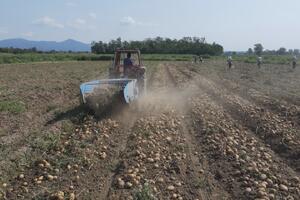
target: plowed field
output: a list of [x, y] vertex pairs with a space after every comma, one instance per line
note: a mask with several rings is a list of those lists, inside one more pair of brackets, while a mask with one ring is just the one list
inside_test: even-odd
[[79, 104], [79, 83], [106, 76], [107, 62], [79, 62], [12, 65], [0, 65], [0, 97], [2, 102], [17, 102], [25, 108], [17, 113], [7, 109], [0, 112], [0, 199], [182, 199], [300, 199], [300, 69], [291, 71], [290, 67], [281, 65], [263, 65], [261, 69], [249, 64], [235, 63], [235, 68], [227, 71], [225, 61], [219, 60], [211, 60], [200, 64], [195, 64], [188, 62], [147, 62], [147, 95], [132, 105], [119, 107], [104, 117], [96, 118], [82, 110]]

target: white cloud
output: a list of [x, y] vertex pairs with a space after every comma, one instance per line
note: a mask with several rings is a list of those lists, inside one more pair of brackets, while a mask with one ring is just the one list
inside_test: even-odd
[[54, 19], [47, 16], [45, 16], [43, 17], [38, 19], [34, 21], [33, 20], [33, 24], [45, 26], [56, 28], [64, 28], [64, 25], [58, 22]]
[[97, 17], [96, 13], [92, 12], [91, 11], [88, 15], [90, 18], [94, 19], [98, 18]]
[[79, 18], [75, 20], [75, 23], [81, 25], [87, 24], [85, 23], [87, 22], [83, 19]]
[[28, 37], [31, 37], [35, 34], [33, 32], [29, 31], [30, 32], [26, 32], [21, 35]]
[[156, 24], [150, 23], [145, 22], [137, 21], [136, 20], [129, 16], [125, 17], [124, 17], [120, 20], [120, 24], [122, 25], [129, 26], [157, 26]]
[[120, 21], [121, 24], [124, 25], [130, 26], [131, 25], [135, 25], [137, 23], [132, 17], [128, 16], [127, 17], [123, 17]]
[[92, 25], [87, 23], [87, 21], [81, 18], [78, 18], [74, 20], [73, 21], [68, 23], [68, 26], [75, 29], [80, 30], [92, 30], [96, 29], [96, 26]]
[[68, 23], [68, 25], [69, 27], [77, 29], [81, 29], [86, 25], [86, 21], [84, 19], [78, 18], [73, 21]]

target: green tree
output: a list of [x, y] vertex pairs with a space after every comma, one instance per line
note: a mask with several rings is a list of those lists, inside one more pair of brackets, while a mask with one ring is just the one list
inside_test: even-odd
[[282, 47], [278, 49], [277, 54], [282, 55], [286, 54], [286, 48]]
[[300, 51], [299, 49], [294, 49], [293, 52], [294, 55], [299, 55]]
[[120, 37], [107, 43], [101, 41], [97, 42], [93, 42], [91, 45], [91, 49], [93, 53], [114, 53], [115, 49], [120, 47], [128, 49], [133, 49], [138, 48], [144, 53], [152, 53], [165, 54], [169, 53], [180, 54], [191, 54], [202, 55], [206, 54], [211, 55], [221, 55], [223, 52], [223, 47], [216, 43], [209, 44], [205, 42], [205, 38], [193, 37], [185, 37], [179, 40], [167, 38], [158, 37], [154, 38], [148, 38], [142, 41], [122, 41]]
[[252, 55], [253, 53], [253, 52], [252, 48], [249, 48], [247, 52], [247, 54]]
[[258, 43], [254, 45], [254, 51], [256, 55], [261, 56], [263, 52], [263, 48], [262, 44]]

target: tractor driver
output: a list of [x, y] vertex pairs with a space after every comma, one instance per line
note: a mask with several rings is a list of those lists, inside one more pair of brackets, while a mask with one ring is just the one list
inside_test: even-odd
[[131, 59], [131, 53], [127, 53], [127, 57], [125, 58], [123, 62], [124, 64], [124, 73], [127, 75], [130, 69], [133, 65], [133, 63]]

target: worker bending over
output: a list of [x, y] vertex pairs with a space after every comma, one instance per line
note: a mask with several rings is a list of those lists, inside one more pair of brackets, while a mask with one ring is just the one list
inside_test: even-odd
[[232, 57], [230, 56], [228, 56], [227, 63], [230, 70], [232, 66]]
[[296, 67], [297, 60], [297, 56], [295, 54], [293, 57], [292, 66], [294, 70]]
[[260, 69], [262, 62], [262, 57], [259, 56], [257, 59], [257, 65]]

